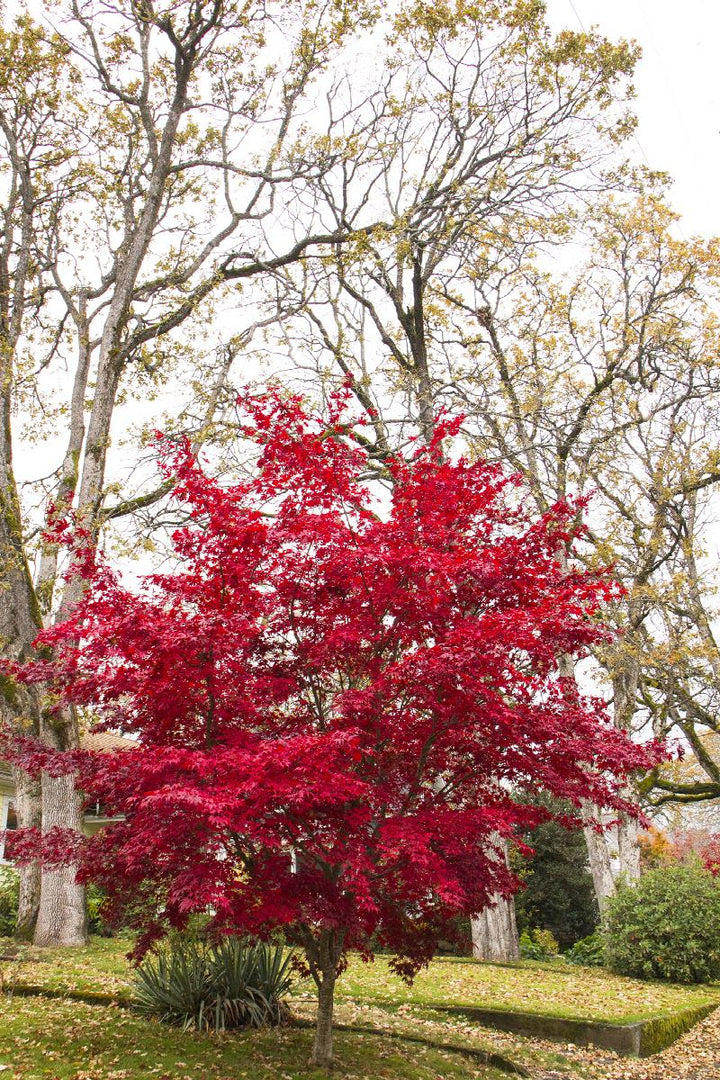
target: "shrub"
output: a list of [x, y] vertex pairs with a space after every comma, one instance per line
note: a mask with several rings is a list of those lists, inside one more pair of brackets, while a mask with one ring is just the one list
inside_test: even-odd
[[188, 1028], [221, 1030], [247, 1026], [256, 1027], [281, 1023], [288, 1013], [283, 1000], [293, 982], [290, 972], [292, 956], [280, 946], [269, 946], [261, 943], [249, 944], [236, 938], [227, 938], [213, 946], [200, 940], [175, 940], [139, 967], [136, 976], [135, 993], [136, 1005], [141, 1011], [157, 1016], [165, 1022]]
[[551, 960], [556, 958], [559, 952], [559, 945], [552, 932], [546, 929], [536, 928], [530, 931], [524, 930], [520, 936], [519, 943], [520, 956], [524, 959], [539, 960]]
[[707, 982], [720, 978], [720, 886], [714, 876], [699, 865], [671, 865], [646, 873], [634, 887], [624, 886], [608, 904], [606, 928], [606, 954], [608, 966], [617, 973], [646, 978], [657, 978], [690, 983]]
[[11, 936], [15, 931], [17, 920], [19, 893], [19, 876], [15, 870], [6, 866], [0, 866], [0, 937]]
[[87, 887], [87, 892], [86, 896], [88, 920], [88, 928], [90, 933], [106, 937], [112, 936], [113, 931], [104, 918], [104, 913], [103, 909], [106, 899], [105, 893], [97, 886], [91, 883]]
[[563, 959], [570, 963], [585, 966], [603, 966], [605, 962], [605, 942], [603, 937], [598, 931], [577, 942], [563, 954]]

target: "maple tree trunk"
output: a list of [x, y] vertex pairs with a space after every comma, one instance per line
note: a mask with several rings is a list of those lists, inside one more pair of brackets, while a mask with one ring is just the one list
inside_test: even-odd
[[473, 955], [476, 959], [495, 961], [511, 961], [519, 959], [519, 946], [514, 899], [495, 894], [493, 905], [486, 908], [471, 919], [471, 931]]
[[[41, 878], [40, 865], [36, 862], [19, 867], [20, 886], [17, 921], [15, 936], [22, 940], [32, 940], [36, 925], [40, 900]], [[40, 781], [18, 768], [13, 767], [13, 777], [15, 788], [15, 804], [18, 824], [19, 828], [39, 828], [41, 824], [41, 802]]]
[[333, 1057], [333, 1028], [334, 990], [336, 979], [335, 968], [325, 973], [322, 980], [318, 985], [318, 1004], [315, 1037], [311, 1064], [320, 1068], [328, 1069], [332, 1067]]
[[[87, 922], [84, 887], [76, 882], [76, 868], [71, 865], [53, 869], [44, 867], [41, 871], [40, 904], [34, 938], [34, 944], [41, 947], [58, 946], [79, 946], [87, 943]], [[82, 832], [82, 806], [72, 776], [51, 777], [43, 772], [42, 829], [44, 834], [54, 827], [70, 828]]]
[[321, 1069], [331, 1069], [333, 1062], [333, 1028], [334, 992], [338, 971], [338, 963], [341, 955], [345, 933], [341, 930], [323, 928], [316, 937], [309, 929], [304, 932], [306, 953], [312, 974], [317, 987], [318, 1001], [314, 1044], [310, 1064]]

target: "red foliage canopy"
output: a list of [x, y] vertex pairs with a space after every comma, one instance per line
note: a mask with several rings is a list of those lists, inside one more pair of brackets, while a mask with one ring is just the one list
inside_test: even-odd
[[479, 911], [492, 893], [512, 891], [515, 882], [494, 853], [493, 840], [537, 820], [541, 810], [523, 805], [522, 793], [540, 788], [578, 803], [582, 797], [620, 810], [619, 780], [631, 770], [647, 767], [658, 753], [634, 745], [608, 722], [600, 700], [581, 696], [574, 681], [558, 674], [559, 655], [580, 656], [606, 633], [594, 616], [613, 588], [608, 576], [561, 568], [555, 553], [572, 542], [572, 509], [562, 505], [538, 520], [524, 512], [519, 484], [488, 463], [446, 459], [439, 440], [452, 434], [447, 425], [432, 446], [389, 462], [386, 498], [375, 500], [366, 481], [368, 457], [347, 435], [340, 396], [325, 424], [307, 414], [298, 399], [269, 394], [245, 404], [250, 418], [243, 434], [259, 445], [259, 459], [251, 477], [229, 488], [208, 477], [187, 449], [169, 454], [177, 499], [190, 511], [190, 524], [174, 533], [178, 569], [145, 578], [141, 591], [128, 591], [105, 565], [85, 566], [89, 587], [69, 622], [40, 635], [57, 659], [38, 663], [23, 677], [48, 680], [61, 698], [101, 714], [106, 725], [136, 737], [138, 747], [109, 754], [76, 753], [70, 758], [89, 801], [124, 819], [89, 840], [81, 853], [81, 874], [100, 883], [120, 907], [147, 893], [163, 901], [141, 912], [150, 937], [169, 922], [180, 926], [192, 912], [211, 909], [217, 928], [262, 933], [280, 925], [305, 935], [330, 926], [342, 932], [344, 945], [370, 950], [372, 940], [395, 949], [410, 972], [430, 956], [450, 918]]

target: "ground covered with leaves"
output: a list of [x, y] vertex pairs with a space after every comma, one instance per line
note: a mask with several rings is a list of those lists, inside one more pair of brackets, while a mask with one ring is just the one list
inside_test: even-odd
[[509, 965], [480, 964], [470, 959], [440, 958], [419, 974], [412, 986], [408, 987], [389, 970], [387, 958], [380, 956], [371, 964], [355, 961], [338, 984], [337, 995], [391, 1005], [397, 1003], [463, 1005], [537, 1013], [568, 1018], [600, 1020], [615, 1023], [628, 1023], [720, 1001], [720, 987], [681, 986], [657, 982], [651, 983], [615, 976], [600, 968], [580, 968], [558, 963], [539, 964], [528, 962]]
[[[525, 1069], [536, 1080], [716, 1080], [720, 1073], [720, 1009], [661, 1054], [642, 1061], [621, 1058], [609, 1052], [524, 1038], [483, 1028], [432, 1009], [433, 1004], [472, 1004], [623, 1021], [671, 1012], [708, 1001], [720, 1001], [720, 987], [683, 987], [621, 979], [598, 970], [534, 964], [498, 966], [440, 958], [409, 988], [389, 973], [386, 958], [380, 957], [371, 966], [354, 961], [338, 985], [337, 1075], [350, 1080], [438, 1080], [442, 1078], [497, 1080], [508, 1075], [487, 1064], [487, 1055], [495, 1054]], [[0, 1075], [11, 1080], [304, 1080], [321, 1076], [307, 1065], [312, 1041], [313, 995], [309, 984], [299, 986], [292, 1004], [297, 1025], [271, 1030], [213, 1035], [185, 1032], [140, 1017], [127, 1007], [133, 978], [125, 957], [130, 941], [95, 939], [87, 949], [40, 953], [28, 948], [0, 964], [4, 995], [0, 1026]]]

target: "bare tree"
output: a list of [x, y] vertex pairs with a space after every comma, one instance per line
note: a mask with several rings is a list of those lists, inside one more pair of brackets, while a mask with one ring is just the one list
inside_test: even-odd
[[[717, 455], [707, 449], [708, 418], [718, 407], [715, 243], [683, 242], [672, 237], [673, 217], [657, 196], [647, 195], [633, 201], [612, 200], [595, 207], [585, 220], [587, 262], [564, 283], [524, 262], [492, 292], [484, 282], [471, 303], [445, 290], [448, 302], [463, 313], [456, 328], [466, 336], [473, 322], [479, 329], [468, 347], [482, 364], [468, 383], [452, 378], [468, 408], [469, 427], [484, 452], [503, 459], [524, 475], [540, 510], [568, 497], [593, 493], [586, 513], [588, 565], [610, 564], [626, 592], [607, 611], [621, 635], [594, 655], [608, 689], [615, 725], [632, 733], [644, 723], [639, 692], [653, 661], [646, 642], [653, 622], [666, 616], [673, 601], [667, 567], [676, 565], [679, 539], [677, 520], [689, 490], [698, 485], [705, 490], [717, 479]], [[615, 888], [608, 844], [593, 826], [594, 808], [583, 807], [591, 868], [600, 905]], [[636, 822], [623, 818], [615, 831], [617, 869], [630, 880], [640, 872]]]
[[[715, 435], [718, 425], [717, 344], [710, 340], [715, 328], [708, 327], [703, 354], [690, 359], [681, 375], [685, 391], [683, 407], [670, 410], [665, 418], [664, 437], [635, 443], [627, 457], [635, 485], [642, 486], [642, 498], [627, 499], [620, 512], [629, 525], [638, 568], [652, 564], [654, 571], [644, 582], [645, 601], [652, 614], [642, 622], [635, 649], [640, 722], [644, 719], [656, 735], [668, 738], [683, 751], [684, 759], [658, 768], [641, 781], [641, 793], [650, 806], [663, 807], [702, 804], [720, 798], [720, 759], [717, 736], [720, 731], [720, 655], [715, 631], [717, 574], [708, 546], [714, 534], [717, 486], [720, 481]], [[656, 524], [653, 532], [647, 528], [649, 518]], [[658, 544], [657, 533], [661, 531], [666, 541]]]
[[[40, 29], [25, 15], [2, 33], [2, 48], [13, 61], [3, 65], [0, 93], [1, 153], [7, 168], [1, 273], [3, 392], [2, 534], [3, 584], [0, 618], [5, 655], [25, 659], [42, 624], [68, 614], [83, 584], [77, 575], [59, 590], [57, 543], [41, 542], [35, 578], [29, 560], [39, 524], [50, 528], [70, 510], [94, 543], [104, 523], [160, 497], [162, 489], [107, 505], [107, 466], [118, 402], [167, 377], [184, 354], [177, 330], [192, 338], [212, 315], [212, 305], [255, 276], [266, 275], [345, 237], [348, 229], [326, 228], [315, 210], [309, 184], [336, 166], [344, 147], [297, 155], [294, 146], [310, 88], [349, 34], [371, 19], [362, 7], [305, 8], [301, 3], [153, 2], [77, 0], [59, 14], [63, 23], [49, 31], [53, 8]], [[24, 933], [33, 931], [37, 944], [75, 944], [86, 937], [83, 895], [71, 868], [25, 870], [20, 923]], [[19, 410], [29, 433], [48, 417], [65, 444], [57, 467], [44, 467], [45, 482], [31, 488], [24, 503], [13, 470], [12, 412]], [[43, 700], [41, 689], [31, 701], [7, 685], [3, 713], [61, 751], [78, 745], [78, 717]], [[81, 828], [81, 800], [69, 777], [42, 776], [42, 830]], [[36, 826], [39, 818], [37, 791], [30, 780], [18, 774], [20, 825]], [[60, 410], [49, 407], [65, 372], [70, 373], [72, 392]]]

